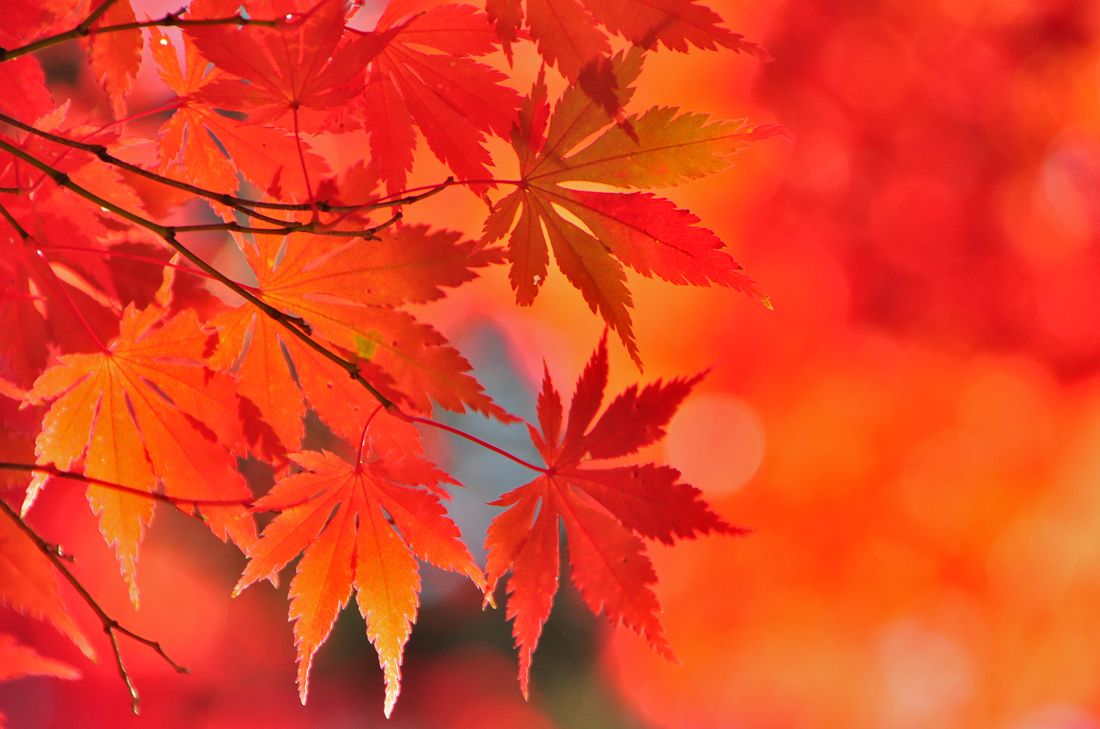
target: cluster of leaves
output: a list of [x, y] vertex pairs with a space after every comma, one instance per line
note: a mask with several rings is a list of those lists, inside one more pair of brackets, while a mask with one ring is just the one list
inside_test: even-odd
[[[353, 589], [385, 672], [387, 716], [397, 698], [402, 651], [418, 609], [417, 558], [468, 576], [492, 603], [494, 587], [510, 572], [507, 610], [520, 652], [522, 687], [558, 581], [558, 522], [564, 521], [575, 581], [592, 610], [633, 627], [669, 657], [651, 585], [657, 580], [641, 539], [672, 540], [709, 532], [734, 533], [669, 466], [591, 467], [587, 460], [624, 457], [655, 441], [697, 379], [629, 388], [596, 420], [608, 376], [605, 340], [580, 378], [564, 429], [562, 400], [546, 375], [532, 438], [546, 463], [535, 481], [508, 494], [489, 532], [487, 575], [476, 565], [443, 505], [455, 480], [426, 460], [417, 425], [433, 427], [432, 406], [515, 421], [482, 390], [460, 352], [405, 307], [442, 298], [489, 266], [508, 265], [518, 304], [531, 304], [549, 272], [549, 254], [639, 363], [623, 266], [679, 284], [731, 286], [768, 302], [698, 218], [649, 192], [589, 192], [572, 183], [595, 182], [626, 189], [663, 187], [721, 170], [738, 149], [782, 130], [656, 107], [640, 115], [625, 111], [647, 50], [725, 47], [763, 55], [763, 50], [722, 28], [715, 13], [689, 0], [643, 3], [528, 0], [525, 25], [521, 3], [489, 0], [486, 8], [392, 0], [369, 32], [346, 26], [355, 9], [340, 0], [256, 2], [197, 0], [184, 12], [139, 21], [128, 0], [0, 1], [0, 61], [6, 93], [0, 99], [0, 319], [21, 324], [0, 330], [1, 466], [24, 491], [23, 516], [49, 481], [80, 480], [137, 605], [139, 547], [159, 500], [202, 517], [216, 536], [236, 544], [251, 558], [236, 590], [277, 574], [301, 554], [289, 591], [304, 702], [311, 662]], [[0, 501], [0, 599], [21, 612], [48, 620], [92, 653], [59, 599], [57, 574], [68, 580], [102, 621], [125, 681], [118, 632], [164, 651], [109, 618], [71, 574], [58, 550], [45, 543], [8, 504]], [[78, 38], [111, 103], [114, 122], [98, 127], [53, 100], [35, 50]], [[480, 238], [400, 222], [402, 207], [457, 185], [492, 205]], [[169, 94], [167, 119], [152, 139], [130, 135], [125, 105], [146, 44]], [[544, 69], [526, 98], [510, 88], [508, 75], [476, 58], [533, 39], [544, 59], [571, 83], [551, 109]], [[195, 253], [188, 236], [215, 233], [240, 250], [255, 275], [255, 285], [234, 280]], [[71, 677], [75, 671], [0, 636], [5, 678], [35, 672]], [[418, 133], [454, 177], [434, 187], [407, 189]], [[312, 411], [356, 457], [302, 449], [306, 411]], [[357, 129], [370, 139], [360, 158], [341, 168], [319, 151], [325, 140]], [[495, 178], [486, 135], [509, 138], [518, 158], [518, 179]], [[272, 464], [278, 482], [257, 499], [237, 467], [248, 456]], [[632, 44], [614, 56], [602, 26]], [[279, 512], [260, 537], [251, 513]], [[205, 200], [205, 217], [195, 223], [195, 200]]]

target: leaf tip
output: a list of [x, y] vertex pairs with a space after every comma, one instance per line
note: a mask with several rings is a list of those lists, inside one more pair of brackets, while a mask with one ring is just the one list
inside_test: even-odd
[[384, 671], [385, 689], [384, 716], [388, 719], [390, 718], [400, 691], [400, 666], [394, 661], [386, 661], [383, 667]]
[[305, 706], [307, 700], [309, 675], [312, 659], [312, 653], [308, 653], [301, 657], [299, 663], [297, 680], [299, 697], [302, 705]]

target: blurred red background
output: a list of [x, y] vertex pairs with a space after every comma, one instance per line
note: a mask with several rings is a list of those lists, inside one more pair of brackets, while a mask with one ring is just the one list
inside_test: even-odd
[[[1089, 729], [1100, 726], [1100, 59], [1100, 5], [1085, 0], [767, 1], [710, 3], [734, 30], [766, 46], [776, 59], [768, 65], [730, 52], [651, 55], [633, 108], [662, 104], [788, 126], [798, 142], [767, 141], [741, 154], [736, 169], [667, 193], [714, 229], [772, 298], [772, 312], [731, 291], [681, 289], [632, 276], [643, 375], [620, 349], [612, 353], [612, 386], [714, 369], [672, 423], [668, 442], [646, 454], [678, 466], [728, 520], [754, 530], [750, 536], [653, 547], [666, 630], [682, 665], [668, 665], [630, 631], [609, 629], [563, 590], [535, 660], [533, 697], [522, 702], [503, 611], [482, 611], [474, 588], [427, 570], [424, 610], [405, 656], [406, 679], [392, 727], [942, 728]], [[26, 642], [81, 668], [83, 680], [26, 679], [0, 687], [0, 706], [14, 727], [128, 726], [279, 727], [382, 725], [381, 677], [358, 615], [345, 614], [315, 663], [309, 707], [298, 706], [284, 591], [261, 585], [228, 599], [244, 560], [197, 525], [162, 509], [142, 554], [142, 610], [134, 613], [81, 494], [55, 488], [37, 505], [35, 526], [79, 555], [78, 573], [113, 613], [166, 648], [194, 674], [180, 677], [138, 645], [123, 648], [146, 704], [134, 719], [103, 640], [99, 666], [88, 665], [63, 638], [3, 612], [0, 619]], [[603, 328], [561, 276], [553, 276], [531, 310], [513, 307], [504, 271], [496, 271], [426, 312], [471, 358], [492, 395], [512, 411], [529, 418], [544, 357], [561, 387], [573, 382]], [[434, 450], [467, 486], [452, 509], [472, 549], [479, 546], [492, 511], [483, 503], [522, 482], [523, 474], [461, 444], [437, 441]], [[415, 211], [423, 220], [476, 233], [485, 210], [457, 192], [439, 196]], [[520, 452], [523, 433], [465, 419], [462, 426]], [[80, 76], [62, 94], [95, 96]], [[71, 600], [80, 623], [94, 634], [96, 622]]]

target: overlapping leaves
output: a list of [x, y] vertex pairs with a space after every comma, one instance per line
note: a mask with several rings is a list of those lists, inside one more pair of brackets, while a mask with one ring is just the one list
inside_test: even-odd
[[[648, 193], [611, 193], [577, 190], [575, 183], [600, 183], [617, 187], [653, 188], [675, 185], [728, 167], [730, 156], [753, 141], [783, 132], [774, 125], [753, 126], [742, 122], [711, 122], [705, 114], [681, 113], [675, 108], [656, 107], [616, 125], [607, 112], [576, 87], [568, 88], [551, 113], [542, 77], [525, 100], [512, 134], [512, 145], [520, 160], [521, 178], [516, 190], [497, 202], [485, 225], [484, 241], [495, 241], [509, 233], [510, 282], [521, 305], [531, 304], [547, 275], [551, 248], [559, 268], [590, 304], [618, 334], [634, 359], [640, 363], [629, 311], [632, 304], [621, 263], [647, 276], [655, 275], [671, 283], [730, 286], [768, 303], [758, 286], [748, 278], [712, 232], [696, 225], [698, 217]], [[643, 54], [636, 49], [614, 58], [618, 102], [625, 106], [642, 65]], [[582, 142], [603, 129], [595, 141], [581, 148]]]
[[764, 49], [723, 27], [719, 15], [691, 0], [526, 0], [526, 19], [522, 0], [487, 0], [486, 7], [507, 50], [520, 37], [520, 30], [525, 24], [543, 58], [574, 84], [582, 89], [596, 104], [614, 118], [624, 105], [618, 93], [623, 80], [617, 78], [610, 56], [610, 44], [606, 34], [598, 25], [626, 39], [639, 48], [656, 49], [659, 45], [685, 53], [689, 48], [714, 49], [720, 46], [766, 59], [771, 58]]
[[[39, 461], [66, 471], [82, 458], [86, 476], [151, 492], [160, 481], [169, 496], [198, 500], [249, 500], [251, 496], [230, 449], [243, 454], [237, 396], [233, 379], [207, 370], [200, 362], [208, 340], [192, 310], [164, 321], [164, 309], [155, 304], [140, 312], [129, 306], [124, 315], [119, 336], [110, 347], [98, 353], [65, 355], [39, 378], [26, 396], [30, 403], [53, 399], [35, 446]], [[153, 514], [153, 500], [92, 484], [88, 489], [89, 502], [100, 517], [100, 529], [108, 543], [114, 545], [133, 601], [137, 603], [136, 563], [139, 543]], [[203, 507], [204, 520], [221, 539], [230, 538], [247, 550], [256, 540], [255, 524], [243, 507]]]
[[[545, 474], [496, 503], [507, 508], [490, 528], [487, 582], [442, 506], [452, 479], [427, 461], [412, 421], [439, 406], [512, 420], [473, 379], [468, 362], [443, 336], [404, 307], [440, 299], [487, 267], [510, 261], [510, 281], [520, 304], [530, 304], [548, 274], [551, 248], [560, 269], [640, 360], [632, 334], [623, 266], [679, 284], [729, 286], [764, 297], [697, 217], [646, 191], [722, 170], [733, 152], [776, 131], [658, 107], [628, 118], [624, 112], [646, 48], [726, 48], [758, 52], [693, 0], [527, 0], [526, 24], [542, 55], [572, 83], [552, 111], [542, 76], [526, 101], [505, 85], [508, 76], [477, 59], [524, 38], [520, 0], [488, 0], [487, 9], [392, 0], [370, 32], [344, 26], [357, 4], [342, 0], [196, 1], [180, 17], [204, 21], [177, 36], [151, 28], [151, 49], [172, 99], [156, 140], [138, 140], [122, 122], [105, 130], [74, 126], [52, 104], [41, 66], [29, 56], [3, 62], [16, 99], [0, 99], [0, 112], [74, 141], [47, 140], [14, 123], [2, 129], [6, 153], [0, 161], [0, 314], [21, 325], [0, 330], [0, 374], [5, 392], [44, 416], [35, 440], [36, 462], [96, 479], [87, 495], [136, 603], [138, 551], [155, 503], [135, 491], [201, 502], [194, 509], [219, 537], [236, 542], [251, 558], [236, 589], [276, 574], [301, 554], [290, 592], [303, 702], [312, 661], [353, 589], [385, 674], [387, 715], [397, 697], [402, 653], [418, 608], [417, 558], [466, 575], [487, 592], [507, 575], [523, 684], [558, 581], [558, 522], [564, 522], [575, 580], [590, 607], [641, 632], [661, 654], [672, 655], [657, 618], [653, 570], [640, 539], [672, 540], [709, 532], [734, 533], [669, 466], [595, 467], [588, 461], [629, 455], [655, 440], [698, 378], [628, 389], [596, 419], [608, 375], [604, 341], [581, 378], [563, 431], [562, 401], [546, 374], [533, 439], [547, 465]], [[480, 243], [422, 225], [402, 225], [358, 238], [325, 235], [371, 225], [380, 186], [394, 199], [406, 194], [417, 132], [464, 186], [484, 199], [497, 184], [486, 147], [487, 135], [509, 136], [521, 163], [517, 188], [496, 203]], [[152, 246], [150, 230], [175, 247], [188, 233], [232, 230], [257, 284], [230, 286], [271, 308], [226, 303], [192, 281], [189, 289], [160, 270], [182, 260]], [[0, 598], [21, 611], [49, 620], [87, 649], [60, 603], [49, 565], [27, 555], [31, 543], [13, 538], [15, 521], [0, 518]], [[120, 0], [93, 24], [85, 45], [118, 122], [122, 120], [143, 44], [142, 30], [95, 31], [136, 19], [128, 1]], [[31, 12], [15, 2], [1, 34], [12, 47], [62, 25], [79, 4], [65, 0]], [[253, 499], [237, 465], [247, 455], [273, 465], [278, 483], [256, 506], [279, 512], [260, 538], [246, 507], [209, 504]], [[191, 196], [117, 164], [116, 156], [196, 186], [227, 224], [184, 226], [171, 217]], [[351, 443], [370, 436], [355, 458], [302, 448], [309, 409], [338, 437]], [[11, 660], [22, 673], [73, 674], [0, 636], [0, 661]], [[347, 161], [326, 150], [327, 141], [349, 130], [367, 133], [360, 153]], [[262, 228], [307, 220], [317, 234], [267, 235]], [[636, 45], [614, 59], [598, 23]], [[611, 185], [631, 192], [592, 192], [584, 183]], [[25, 508], [48, 479], [33, 478]], [[233, 193], [257, 197], [249, 214]], [[100, 196], [80, 201], [69, 182]], [[507, 249], [485, 246], [507, 236]]]
[[[285, 240], [269, 237], [260, 238], [255, 248], [245, 244], [246, 255], [258, 278], [257, 292], [266, 302], [305, 321], [317, 338], [357, 359], [362, 373], [394, 400], [423, 413], [431, 413], [433, 400], [448, 409], [463, 412], [467, 407], [506, 420], [511, 418], [485, 394], [469, 372], [470, 366], [439, 333], [399, 308], [403, 304], [422, 303], [443, 297], [443, 287], [454, 287], [475, 277], [475, 269], [500, 261], [500, 251], [491, 248], [473, 253], [474, 244], [449, 231], [430, 232], [425, 226], [402, 226], [373, 242], [356, 239], [345, 245], [324, 236], [293, 236]], [[375, 403], [366, 390], [347, 387], [347, 396], [333, 397], [335, 382], [347, 382], [347, 374], [279, 326], [248, 307], [225, 312], [214, 319], [220, 335], [220, 346], [211, 364], [222, 370], [231, 368], [244, 350], [238, 373], [240, 392], [251, 400], [274, 430], [284, 450], [298, 450], [306, 400], [335, 432], [352, 441], [358, 436], [362, 422]], [[295, 366], [296, 383], [283, 349]]]
[[419, 5], [415, 0], [393, 0], [378, 21], [378, 31], [391, 38], [372, 65], [369, 81], [361, 98], [364, 127], [369, 131], [371, 152], [381, 163], [382, 176], [390, 193], [404, 189], [407, 173], [412, 167], [415, 140], [414, 125], [420, 129], [433, 153], [461, 179], [474, 182], [470, 189], [481, 192], [488, 188], [490, 157], [484, 146], [485, 133], [507, 136], [520, 95], [502, 83], [508, 77], [493, 68], [472, 59], [495, 50], [496, 38], [485, 14], [468, 5], [444, 5], [414, 14], [402, 23], [397, 24]]

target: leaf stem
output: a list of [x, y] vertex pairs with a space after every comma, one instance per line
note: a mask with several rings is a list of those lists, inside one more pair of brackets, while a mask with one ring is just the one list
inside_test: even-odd
[[[68, 291], [53, 269], [49, 260], [36, 247], [35, 254], [41, 261], [43, 268], [48, 274], [52, 282], [76, 317], [93, 341], [102, 352], [109, 352], [107, 346], [102, 342], [70, 295]], [[28, 238], [23, 240], [26, 244], [34, 238]]]
[[[273, 203], [249, 199], [212, 191], [154, 173], [115, 157], [108, 152], [105, 146], [87, 143], [43, 131], [0, 112], [0, 121], [39, 137], [93, 154], [103, 162], [151, 180], [222, 204], [250, 217], [274, 224], [285, 224], [285, 221], [254, 212], [259, 209], [299, 212], [318, 210], [322, 212], [343, 213], [353, 213], [414, 203], [432, 196], [451, 186], [473, 184], [501, 184], [520, 185], [522, 181], [504, 180], [486, 180], [458, 181], [452, 176], [437, 184], [414, 187], [370, 202], [350, 205], [332, 205], [323, 201], [315, 201], [311, 203]], [[24, 188], [0, 188], [0, 192], [22, 193]], [[333, 227], [344, 219], [346, 215], [321, 227]], [[159, 111], [174, 107], [170, 104], [153, 111]]]
[[545, 474], [549, 473], [548, 469], [530, 463], [500, 448], [490, 444], [483, 440], [461, 430], [430, 419], [395, 411], [392, 413], [410, 422], [424, 424], [464, 438], [517, 463], [529, 469]]
[[51, 464], [29, 464], [9, 462], [0, 462], [0, 469], [7, 470], [46, 473], [56, 478], [82, 482], [88, 484], [102, 487], [136, 496], [170, 504], [177, 507], [181, 505], [194, 506], [240, 506], [248, 508], [254, 504], [255, 499], [237, 499], [231, 500], [182, 498], [143, 490], [100, 479], [75, 472], [62, 470]]
[[[41, 261], [51, 280], [83, 326], [95, 344], [104, 352], [109, 351], [99, 338], [81, 312], [76, 306], [63, 284], [57, 276], [49, 262], [36, 247], [35, 254]], [[35, 238], [25, 229], [21, 225], [4, 206], [0, 204], [0, 213], [14, 228], [26, 247]]]
[[361, 467], [362, 455], [366, 440], [368, 431], [372, 421], [382, 408], [381, 404], [372, 411], [372, 412], [365, 423], [357, 453], [356, 468]]
[[297, 152], [303, 176], [304, 183], [311, 212], [311, 222], [318, 222], [318, 210], [312, 188], [302, 146], [302, 142], [300, 134], [298, 108], [296, 100], [292, 107], [293, 131], [295, 142]]
[[140, 696], [124, 664], [116, 633], [120, 633], [150, 648], [179, 673], [189, 673], [189, 669], [180, 665], [169, 657], [159, 642], [148, 639], [120, 625], [118, 621], [110, 617], [64, 563], [64, 559], [17, 514], [4, 500], [0, 498], [0, 509], [34, 542], [36, 546], [51, 562], [56, 570], [61, 573], [99, 619], [104, 631], [110, 640], [117, 668], [131, 698], [131, 707], [135, 714], [140, 713]]

